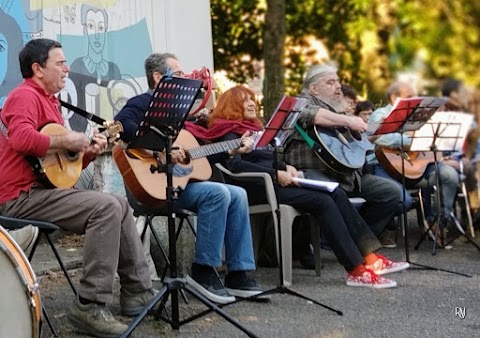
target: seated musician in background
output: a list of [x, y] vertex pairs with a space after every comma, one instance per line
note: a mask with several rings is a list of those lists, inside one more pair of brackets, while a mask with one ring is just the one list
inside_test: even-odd
[[365, 123], [368, 123], [368, 121], [374, 109], [375, 109], [373, 103], [367, 100], [368, 101], [360, 101], [356, 102], [355, 110], [354, 111], [354, 115], [357, 116], [361, 117]]
[[[453, 209], [459, 182], [458, 173], [450, 165], [440, 162], [438, 166], [438, 171], [441, 188], [441, 199], [442, 203], [440, 212], [444, 215], [443, 220], [448, 221], [450, 213]], [[374, 111], [369, 120], [369, 124], [378, 125], [390, 112], [394, 103], [397, 98], [407, 98], [416, 96], [416, 93], [412, 85], [406, 82], [398, 81], [392, 84], [387, 90], [386, 94], [389, 104]], [[403, 142], [404, 150], [408, 150], [412, 141], [411, 134], [403, 133], [403, 141], [401, 133], [391, 133], [378, 136], [373, 142], [379, 147], [384, 147], [392, 149], [399, 149]], [[436, 184], [435, 171], [435, 167], [434, 163], [430, 163], [426, 167], [423, 175], [420, 181], [412, 185], [408, 185], [403, 189], [412, 188], [423, 188], [429, 193], [425, 196], [428, 196]], [[401, 183], [393, 179], [385, 169], [379, 163], [377, 158], [374, 155], [368, 158], [369, 164], [372, 165], [375, 175], [386, 178], [391, 178], [400, 187], [402, 187]], [[411, 207], [412, 201], [410, 194], [406, 192], [406, 201], [405, 206], [407, 210]], [[429, 213], [426, 216], [429, 223], [433, 222], [435, 218], [431, 210], [425, 211]]]
[[0, 136], [0, 213], [5, 216], [34, 219], [54, 223], [66, 230], [84, 234], [83, 253], [83, 268], [77, 297], [68, 314], [68, 319], [79, 330], [98, 337], [120, 336], [128, 327], [114, 318], [106, 305], [112, 301], [115, 273], [121, 277], [120, 306], [122, 314], [132, 316], [139, 314], [157, 291], [153, 289], [147, 264], [136, 228], [132, 210], [124, 198], [94, 191], [73, 189], [50, 188], [39, 182], [26, 157], [42, 158], [64, 152], [83, 152], [83, 168], [107, 148], [106, 136], [95, 132], [91, 143], [83, 133], [65, 130], [64, 135], [48, 135], [38, 130], [51, 123], [63, 126], [64, 122], [59, 109], [59, 101], [54, 95], [65, 87], [65, 80], [69, 69], [59, 42], [48, 39], [35, 39], [28, 42], [21, 51], [19, 56], [20, 66], [24, 82], [10, 93], [1, 112], [1, 121], [4, 125], [5, 133]]
[[[314, 189], [302, 188], [291, 179], [299, 174], [294, 166], [288, 165], [282, 160], [277, 163], [279, 171], [275, 170], [274, 155], [272, 149], [257, 149], [245, 154], [238, 154], [226, 159], [225, 164], [232, 172], [266, 172], [272, 176], [279, 203], [290, 205], [298, 209], [313, 214], [324, 235], [337, 258], [347, 272], [346, 283], [350, 286], [380, 288], [396, 287], [396, 281], [384, 278], [379, 275], [401, 271], [408, 268], [409, 264], [405, 262], [393, 262], [382, 255], [374, 252], [382, 247], [378, 240], [350, 202], [344, 190], [337, 188], [331, 193]], [[209, 117], [208, 130], [189, 124], [188, 128], [197, 137], [210, 141], [229, 140], [236, 139], [247, 131], [263, 131], [263, 123], [259, 120], [255, 94], [249, 89], [243, 86], [236, 86], [223, 93], [218, 100], [217, 105]], [[248, 191], [252, 204], [265, 202], [266, 196], [259, 193], [259, 182], [243, 182], [237, 182]], [[278, 174], [278, 184], [276, 178]]]
[[[309, 146], [303, 135], [296, 131], [290, 135], [285, 148], [286, 162], [303, 171], [306, 178], [339, 182], [341, 188], [345, 190], [348, 197], [363, 197], [366, 201], [360, 209], [361, 215], [376, 236], [382, 233], [386, 226], [394, 216], [396, 208], [401, 201], [401, 189], [390, 180], [363, 172], [362, 168], [367, 151], [371, 146], [368, 142], [358, 146], [355, 154], [361, 163], [358, 168], [345, 168], [329, 162], [321, 155], [330, 154], [336, 159], [336, 149], [329, 149], [327, 145], [321, 144], [314, 131], [318, 126], [320, 130], [329, 130], [335, 135], [336, 131], [347, 129], [354, 132], [361, 133], [366, 132], [367, 126], [361, 117], [344, 114], [345, 104], [336, 67], [329, 64], [322, 64], [311, 67], [308, 71], [303, 82], [303, 88], [300, 97], [307, 99], [309, 103], [300, 114], [297, 124], [321, 147], [322, 152], [318, 153]], [[355, 146], [361, 143], [353, 140], [348, 146]]]
[[[190, 182], [180, 194], [175, 203], [176, 207], [193, 211], [197, 213], [197, 227], [195, 255], [191, 270], [191, 276], [187, 276], [187, 282], [213, 302], [226, 303], [236, 300], [234, 296], [247, 297], [261, 293], [261, 289], [257, 285], [256, 281], [247, 275], [246, 271], [255, 269], [252, 239], [247, 196], [245, 190], [239, 187], [210, 181]], [[149, 106], [153, 92], [158, 85], [163, 75], [168, 73], [173, 76], [183, 76], [183, 72], [180, 63], [174, 54], [167, 53], [161, 54], [153, 53], [145, 60], [145, 68], [149, 89], [146, 93], [131, 98], [114, 119], [120, 121], [125, 130], [121, 135], [122, 141], [129, 142], [134, 138], [139, 124], [142, 120]], [[225, 287], [218, 276], [214, 268], [222, 265], [222, 249], [224, 244], [228, 273], [225, 279]], [[251, 138], [245, 137], [241, 148], [227, 151], [219, 157], [227, 157], [237, 153], [249, 151], [252, 143]], [[176, 144], [180, 148], [172, 151], [172, 161], [181, 163], [186, 157], [185, 149], [181, 148], [181, 142], [177, 140], [180, 144]]]
[[344, 110], [347, 115], [352, 115], [355, 113], [355, 109], [357, 100], [357, 93], [355, 89], [349, 85], [345, 84], [341, 84], [341, 90], [343, 94], [346, 105], [345, 110]]
[[[465, 182], [467, 190], [469, 205], [473, 216], [474, 214], [478, 220], [478, 211], [480, 208], [478, 177], [478, 165], [474, 164], [478, 161], [479, 156], [478, 151], [480, 144], [479, 136], [480, 132], [476, 115], [475, 119], [466, 137], [462, 152], [453, 152], [443, 153], [448, 159], [443, 162], [454, 167], [459, 173], [461, 178], [465, 178]], [[461, 80], [453, 78], [448, 78], [443, 81], [441, 88], [441, 94], [448, 99], [445, 105], [438, 110], [445, 111], [472, 113], [470, 105], [471, 95]]]

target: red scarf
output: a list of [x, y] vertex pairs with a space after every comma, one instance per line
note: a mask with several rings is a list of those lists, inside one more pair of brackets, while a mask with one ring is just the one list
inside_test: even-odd
[[222, 137], [227, 134], [232, 132], [240, 136], [244, 134], [247, 131], [253, 132], [262, 130], [262, 127], [255, 122], [250, 121], [246, 120], [242, 121], [222, 119], [218, 119], [207, 129], [199, 125], [186, 121], [184, 128], [190, 132], [197, 138], [208, 141], [212, 141]]

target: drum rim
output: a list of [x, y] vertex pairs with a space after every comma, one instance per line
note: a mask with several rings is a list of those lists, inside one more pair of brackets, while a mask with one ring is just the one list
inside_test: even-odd
[[[42, 311], [39, 286], [36, 276], [26, 255], [4, 227], [0, 224], [0, 251], [4, 253], [11, 262], [14, 268], [22, 282], [25, 288], [25, 293], [28, 298], [32, 320], [32, 324], [33, 328], [32, 332], [34, 338], [39, 336], [40, 325], [42, 318]], [[13, 253], [11, 249], [17, 250]]]

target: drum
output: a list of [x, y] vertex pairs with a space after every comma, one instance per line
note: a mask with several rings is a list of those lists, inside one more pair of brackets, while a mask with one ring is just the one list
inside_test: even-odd
[[33, 338], [39, 338], [42, 310], [39, 292], [39, 287], [35, 275], [27, 258], [21, 249], [4, 228], [0, 225], [0, 337]]

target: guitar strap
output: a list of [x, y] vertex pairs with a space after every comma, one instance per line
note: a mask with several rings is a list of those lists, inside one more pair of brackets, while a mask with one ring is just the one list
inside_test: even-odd
[[[70, 110], [100, 125], [105, 125], [103, 124], [107, 121], [102, 118], [94, 114], [86, 112], [86, 111], [81, 109], [66, 102], [61, 100], [59, 100], [61, 104], [61, 105]], [[5, 136], [6, 139], [8, 139], [7, 127], [6, 126], [3, 122], [3, 121], [0, 117], [0, 129], [1, 133]]]
[[94, 122], [100, 125], [105, 125], [103, 124], [107, 121], [102, 118], [92, 113], [89, 113], [84, 110], [72, 105], [69, 103], [59, 99], [60, 104], [64, 107], [88, 119], [89, 120]]
[[302, 128], [296, 123], [294, 127], [304, 139], [309, 147], [315, 152], [319, 154], [322, 150], [320, 145], [311, 138], [303, 128]]
[[[100, 125], [104, 125], [106, 121], [106, 120], [92, 113], [89, 113], [84, 110], [70, 104], [62, 100], [59, 100], [60, 104], [64, 107], [96, 123]], [[0, 130], [3, 135], [8, 139], [7, 127], [6, 126], [0, 118]]]

